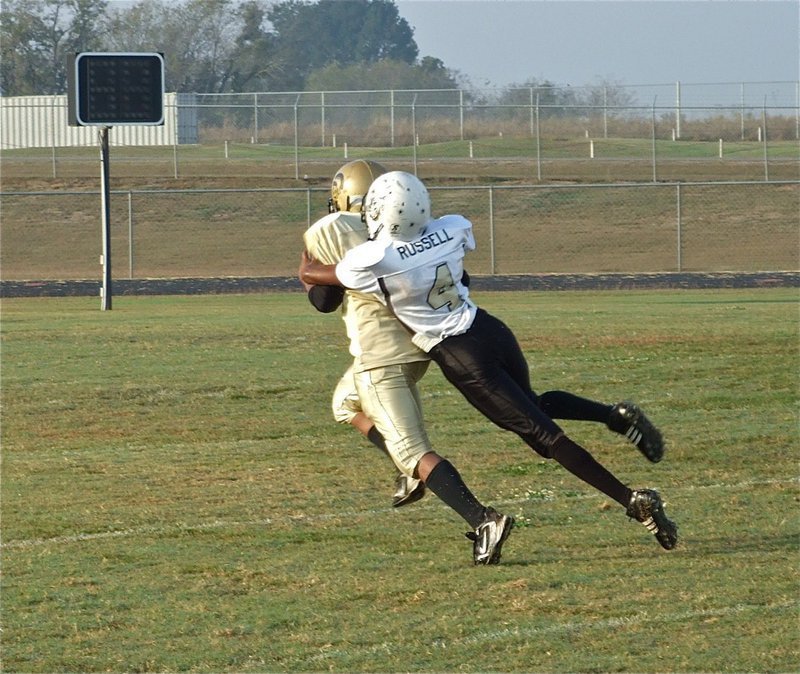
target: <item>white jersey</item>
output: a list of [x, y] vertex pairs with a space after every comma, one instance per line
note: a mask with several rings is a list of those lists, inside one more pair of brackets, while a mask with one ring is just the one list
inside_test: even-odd
[[[380, 367], [428, 360], [428, 356], [413, 343], [409, 331], [400, 324], [384, 303], [373, 295], [347, 291], [342, 306], [342, 315], [350, 342], [350, 352], [354, 357], [354, 371], [359, 372]], [[367, 240], [367, 230], [358, 213], [338, 212], [326, 216], [319, 220], [304, 233], [304, 241], [306, 248], [313, 257], [326, 264], [335, 264], [343, 258], [346, 252]]]
[[464, 255], [475, 248], [471, 222], [460, 215], [447, 215], [430, 222], [422, 235], [411, 241], [369, 241], [350, 250], [336, 268], [337, 277], [345, 287], [365, 293], [374, 293], [384, 297], [400, 321], [414, 333], [413, 342], [426, 352], [447, 337], [462, 334], [473, 324], [477, 309], [468, 296], [468, 289], [461, 283]]

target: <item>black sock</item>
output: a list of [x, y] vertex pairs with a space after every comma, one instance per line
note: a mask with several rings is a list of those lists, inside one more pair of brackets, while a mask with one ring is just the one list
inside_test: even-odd
[[607, 404], [587, 399], [565, 391], [549, 391], [539, 396], [539, 407], [552, 419], [559, 419], [589, 421], [607, 423], [612, 406]]
[[485, 508], [475, 497], [466, 485], [457, 470], [447, 459], [439, 462], [429, 474], [425, 483], [427, 488], [468, 522], [473, 529], [483, 522], [485, 515]]
[[373, 425], [368, 432], [367, 435], [368, 440], [373, 444], [385, 454], [388, 456], [390, 456], [386, 447], [385, 441], [382, 435], [374, 425]]
[[612, 474], [594, 459], [590, 453], [567, 437], [563, 436], [554, 443], [553, 450], [553, 458], [575, 476], [599, 490], [625, 507], [629, 504], [632, 492]]

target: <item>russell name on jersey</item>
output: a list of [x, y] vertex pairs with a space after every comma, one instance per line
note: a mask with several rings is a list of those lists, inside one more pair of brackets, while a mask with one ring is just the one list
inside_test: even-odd
[[426, 250], [445, 244], [454, 239], [446, 230], [442, 229], [423, 236], [416, 240], [405, 244], [396, 244], [396, 249], [399, 254], [401, 259], [407, 259], [416, 255]]

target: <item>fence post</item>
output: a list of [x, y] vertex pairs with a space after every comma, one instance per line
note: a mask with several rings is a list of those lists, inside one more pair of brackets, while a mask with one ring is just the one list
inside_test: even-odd
[[393, 88], [390, 92], [390, 139], [391, 147], [395, 147], [395, 110], [394, 91]]
[[536, 144], [537, 178], [540, 182], [542, 178], [541, 161], [540, 138], [540, 117], [539, 94], [537, 91], [536, 98], [536, 107], [535, 111], [536, 127]]
[[676, 86], [676, 135], [677, 139], [681, 139], [681, 94], [680, 81], [676, 81]]
[[129, 256], [128, 254], [129, 262], [129, 269], [128, 278], [133, 279], [133, 267], [134, 263], [133, 252], [133, 220], [132, 197], [132, 191], [128, 190], [127, 194], [128, 216], [128, 238]]
[[412, 139], [414, 176], [417, 176], [417, 145], [416, 122], [416, 110], [415, 112], [417, 96], [415, 92], [411, 105], [412, 121]]
[[325, 148], [325, 93], [323, 90], [320, 94], [321, 100], [320, 104], [321, 110], [321, 146]]
[[258, 144], [258, 135], [259, 131], [258, 124], [258, 107], [257, 100], [258, 94], [254, 92], [254, 104], [253, 102], [254, 110], [254, 129], [253, 142]]
[[460, 140], [463, 141], [464, 139], [464, 94], [463, 89], [459, 89], [459, 104], [460, 126]]
[[676, 188], [676, 211], [677, 221], [677, 271], [682, 272], [682, 204], [681, 183], [678, 181]]
[[[530, 133], [531, 137], [535, 137], [535, 119], [536, 109], [534, 106], [534, 100], [533, 87], [529, 87], [529, 96], [530, 108], [529, 106], [530, 114]], [[536, 101], [538, 105], [538, 93]]]
[[656, 148], [656, 104], [657, 96], [654, 98], [652, 110], [652, 171], [653, 175], [652, 179], [654, 183], [657, 182]]
[[294, 144], [295, 166], [295, 180], [299, 179], [299, 139], [298, 116], [298, 108], [300, 96], [298, 93], [294, 106]]
[[765, 177], [765, 181], [769, 181], [768, 161], [767, 140], [768, 136], [767, 131], [766, 97], [765, 95], [764, 100], [764, 105], [762, 115], [762, 125], [764, 130], [763, 137], [763, 156]]
[[796, 84], [796, 139], [800, 141], [800, 79]]
[[494, 211], [494, 205], [493, 201], [494, 187], [489, 185], [489, 223], [490, 245], [490, 272], [493, 276], [496, 272], [496, 261], [495, 238]]
[[56, 145], [57, 144], [55, 131], [56, 129], [56, 112], [55, 108], [56, 104], [56, 98], [54, 95], [51, 100], [51, 131], [52, 159], [52, 175], [53, 179], [57, 179]]

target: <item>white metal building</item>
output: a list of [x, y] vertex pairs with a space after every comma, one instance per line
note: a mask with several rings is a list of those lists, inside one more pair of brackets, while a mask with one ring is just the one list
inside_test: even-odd
[[[0, 149], [5, 150], [26, 148], [92, 146], [97, 145], [97, 126], [68, 126], [68, 107], [66, 95], [45, 96], [0, 97]], [[135, 146], [189, 144], [197, 143], [197, 117], [193, 94], [166, 93], [164, 97], [164, 124], [159, 126], [129, 125], [110, 127], [109, 142], [112, 146]]]

